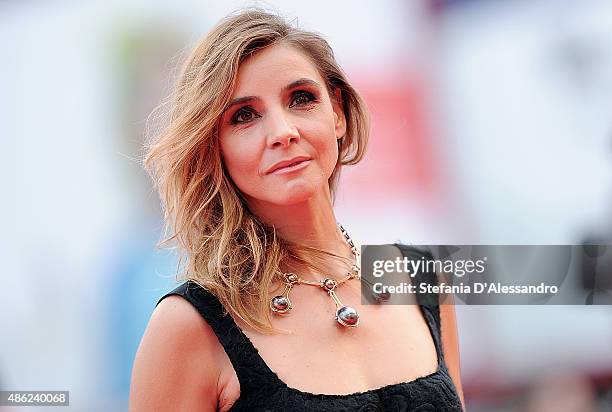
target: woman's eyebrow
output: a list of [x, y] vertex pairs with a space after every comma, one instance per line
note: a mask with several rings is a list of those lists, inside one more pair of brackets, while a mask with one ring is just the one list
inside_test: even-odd
[[321, 85], [315, 81], [307, 78], [301, 78], [291, 83], [284, 87], [282, 88], [283, 92], [286, 92], [294, 88], [302, 86], [313, 86], [319, 89], [321, 89]]
[[225, 112], [235, 105], [243, 104], [244, 103], [248, 103], [258, 99], [256, 96], [245, 96], [243, 97], [235, 98], [228, 103], [224, 109], [223, 112]]

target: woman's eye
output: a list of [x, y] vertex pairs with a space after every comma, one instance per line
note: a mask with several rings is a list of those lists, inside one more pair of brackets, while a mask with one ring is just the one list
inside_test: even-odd
[[312, 93], [304, 91], [299, 91], [295, 93], [294, 93], [291, 106], [296, 105], [302, 105], [314, 102], [316, 99], [314, 95]]
[[232, 124], [239, 124], [246, 123], [252, 120], [256, 117], [255, 116], [251, 108], [245, 107], [240, 109], [232, 116], [231, 121]]

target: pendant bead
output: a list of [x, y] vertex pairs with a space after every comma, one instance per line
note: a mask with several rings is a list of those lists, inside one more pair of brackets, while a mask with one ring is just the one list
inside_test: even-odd
[[288, 312], [291, 308], [291, 303], [289, 299], [287, 297], [283, 296], [276, 296], [271, 300], [270, 305], [270, 307], [273, 312], [278, 313], [284, 313]]
[[388, 292], [384, 292], [378, 293], [372, 292], [374, 299], [378, 302], [385, 302], [391, 299], [391, 294]]
[[298, 277], [296, 274], [292, 273], [288, 273], [285, 275], [285, 279], [287, 282], [292, 284], [297, 282], [298, 281]]
[[332, 290], [337, 286], [337, 282], [335, 280], [327, 278], [323, 282], [323, 286], [327, 291], [331, 291]]
[[336, 315], [336, 319], [341, 325], [349, 327], [356, 327], [359, 323], [359, 316], [357, 312], [353, 307], [343, 306], [337, 310]]

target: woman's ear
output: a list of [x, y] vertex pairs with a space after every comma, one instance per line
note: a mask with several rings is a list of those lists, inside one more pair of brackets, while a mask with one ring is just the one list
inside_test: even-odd
[[343, 108], [342, 94], [340, 88], [335, 88], [333, 91], [332, 105], [334, 113], [335, 127], [335, 131], [336, 139], [340, 139], [344, 137], [346, 133], [346, 120]]

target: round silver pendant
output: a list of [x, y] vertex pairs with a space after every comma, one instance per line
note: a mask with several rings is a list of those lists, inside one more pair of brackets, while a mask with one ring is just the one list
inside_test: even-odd
[[391, 294], [388, 292], [382, 292], [380, 293], [372, 292], [372, 294], [375, 300], [379, 303], [385, 302], [391, 299]]
[[336, 320], [342, 325], [348, 327], [356, 327], [359, 323], [359, 316], [357, 312], [353, 307], [343, 306], [337, 310], [336, 315]]
[[282, 314], [288, 312], [292, 307], [291, 308], [291, 303], [288, 297], [282, 296], [276, 296], [270, 300], [270, 307], [273, 312]]

